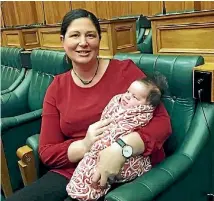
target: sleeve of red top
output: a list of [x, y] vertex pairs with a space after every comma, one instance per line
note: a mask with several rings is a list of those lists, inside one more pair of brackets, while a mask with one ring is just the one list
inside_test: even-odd
[[171, 128], [170, 118], [162, 102], [156, 109], [154, 112], [154, 116], [150, 122], [144, 127], [139, 128], [134, 131], [137, 131], [139, 133], [144, 143], [145, 147], [145, 149], [143, 155], [146, 156], [150, 155], [154, 152], [161, 149], [166, 139], [168, 138], [172, 131]]
[[50, 167], [55, 168], [61, 168], [71, 164], [71, 163], [68, 159], [67, 154], [67, 150], [69, 146], [72, 142], [72, 139], [66, 140], [65, 140], [64, 136], [61, 131], [60, 126], [60, 121], [59, 112], [56, 107], [56, 99], [57, 77], [56, 77], [49, 87], [45, 96], [45, 98], [43, 104], [42, 124], [41, 129], [39, 144], [39, 154], [41, 159], [44, 164]]

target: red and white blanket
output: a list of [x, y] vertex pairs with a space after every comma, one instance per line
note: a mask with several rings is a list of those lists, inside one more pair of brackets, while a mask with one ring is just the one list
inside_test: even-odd
[[[101, 119], [107, 119], [111, 118], [113, 120], [108, 129], [104, 133], [104, 137], [100, 140], [96, 141], [92, 146], [89, 152], [86, 153], [83, 158], [79, 163], [77, 167], [74, 172], [72, 177], [66, 188], [68, 195], [72, 198], [77, 199], [83, 201], [91, 201], [96, 200], [103, 196], [107, 193], [111, 186], [108, 182], [107, 188], [101, 188], [99, 185], [96, 189], [92, 187], [92, 178], [95, 171], [98, 160], [98, 153], [102, 150], [109, 146], [113, 143], [119, 138], [132, 132], [135, 128], [139, 127], [144, 126], [150, 121], [153, 115], [154, 108], [150, 105], [144, 105], [136, 106], [127, 109], [123, 109], [120, 104], [121, 94], [113, 97], [109, 104], [105, 108], [102, 114]], [[141, 155], [129, 158], [125, 163], [120, 172], [115, 182], [124, 182], [132, 180], [137, 177], [150, 170], [151, 166], [150, 158]]]

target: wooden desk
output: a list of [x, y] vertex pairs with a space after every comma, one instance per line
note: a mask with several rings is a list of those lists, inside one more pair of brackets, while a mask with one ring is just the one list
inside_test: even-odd
[[31, 49], [40, 47], [39, 41], [38, 32], [37, 28], [19, 28], [15, 29], [11, 28], [10, 29], [6, 29], [2, 31], [2, 37], [3, 41], [2, 45], [4, 46], [13, 47], [18, 47], [23, 48], [26, 50], [31, 50]]
[[179, 14], [180, 13], [165, 15], [147, 17], [151, 21], [152, 29], [153, 51], [154, 54], [167, 54], [190, 55], [202, 55], [205, 59], [205, 63], [214, 63], [214, 10], [207, 11], [202, 11], [194, 12]]

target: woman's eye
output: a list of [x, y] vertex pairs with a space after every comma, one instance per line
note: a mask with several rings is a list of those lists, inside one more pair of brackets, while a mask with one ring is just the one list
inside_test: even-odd
[[94, 38], [97, 37], [93, 34], [88, 34], [87, 36], [90, 38]]
[[73, 34], [69, 37], [78, 37], [78, 34]]

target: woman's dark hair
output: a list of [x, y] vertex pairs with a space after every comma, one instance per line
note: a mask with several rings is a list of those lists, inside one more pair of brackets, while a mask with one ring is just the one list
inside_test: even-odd
[[164, 91], [168, 88], [168, 84], [166, 80], [166, 77], [162, 75], [158, 72], [155, 72], [153, 77], [151, 78], [147, 77], [142, 79], [137, 80], [144, 84], [148, 86], [152, 86], [152, 87], [147, 98], [147, 101], [154, 107], [156, 107], [160, 103], [162, 95], [163, 95]]
[[101, 38], [101, 30], [99, 22], [96, 16], [92, 13], [86, 10], [82, 9], [75, 9], [70, 11], [64, 16], [61, 27], [61, 35], [65, 36], [68, 27], [71, 23], [73, 21], [76, 19], [83, 18], [89, 18], [91, 20], [95, 27], [98, 33], [100, 40]]

